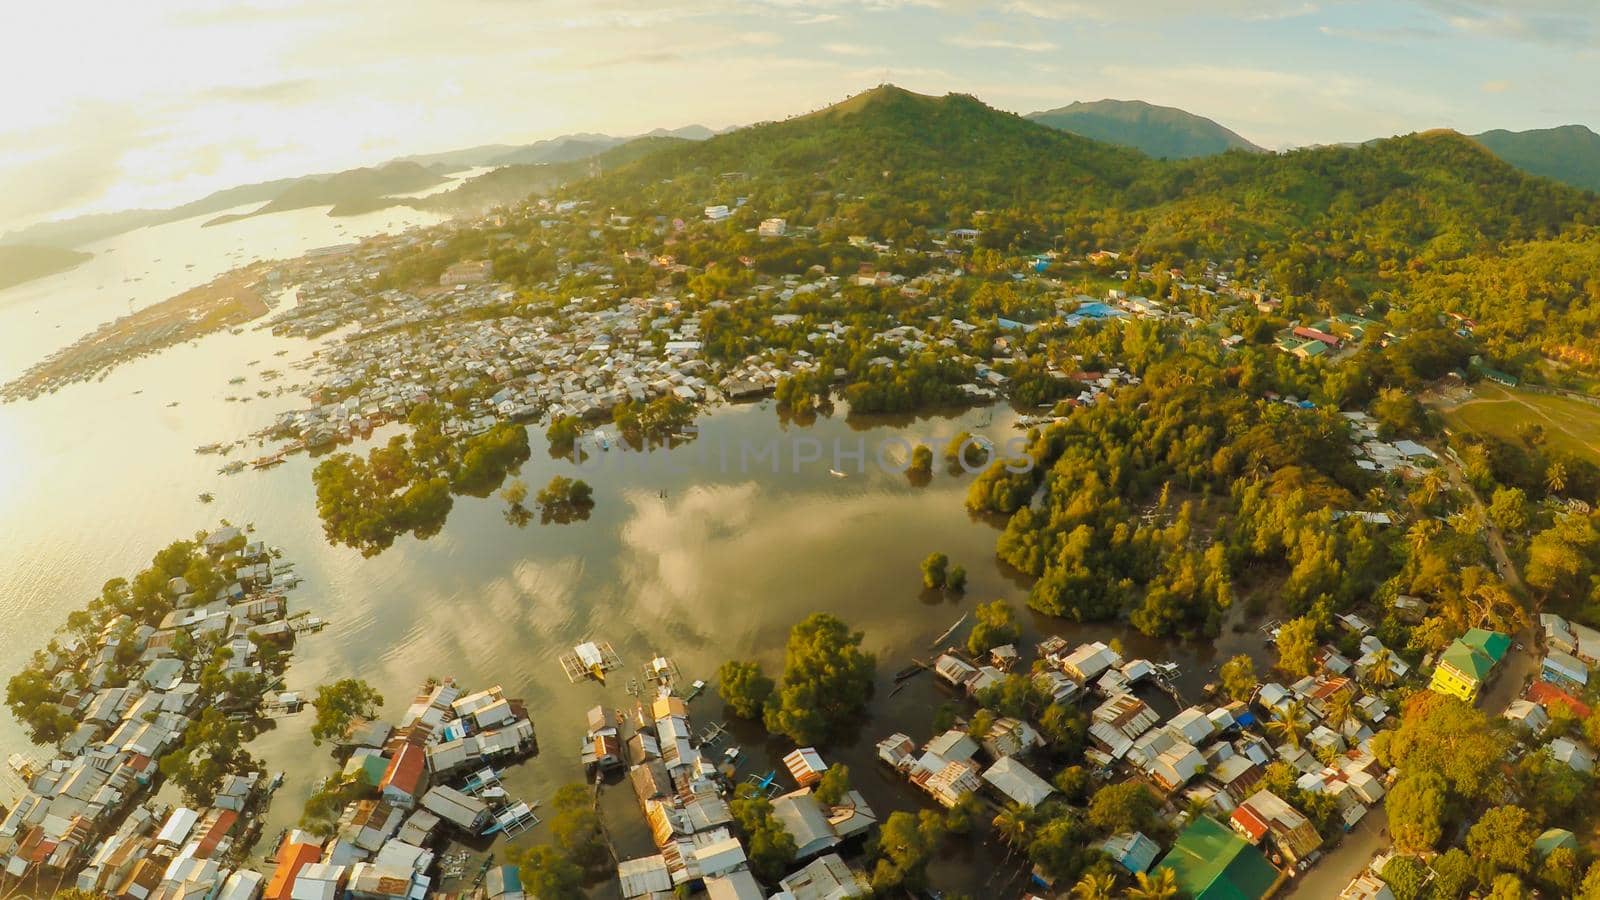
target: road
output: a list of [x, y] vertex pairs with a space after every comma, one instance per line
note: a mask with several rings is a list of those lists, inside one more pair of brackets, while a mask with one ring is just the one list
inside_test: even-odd
[[1380, 803], [1369, 811], [1353, 830], [1346, 834], [1342, 842], [1308, 871], [1291, 880], [1281, 896], [1285, 898], [1304, 898], [1308, 900], [1336, 897], [1349, 883], [1361, 873], [1376, 854], [1388, 847], [1386, 808]]
[[[1331, 851], [1310, 870], [1291, 881], [1281, 896], [1288, 898], [1312, 898], [1335, 897], [1362, 871], [1376, 854], [1388, 847], [1386, 807], [1380, 803]], [[1521, 694], [1528, 679], [1539, 670], [1539, 658], [1534, 654], [1538, 634], [1537, 607], [1528, 611], [1529, 624], [1517, 635], [1493, 682], [1480, 696], [1479, 705], [1489, 715], [1498, 716]], [[1500, 575], [1518, 596], [1527, 596], [1522, 580], [1514, 562], [1507, 552], [1503, 536], [1489, 519], [1482, 501], [1463, 476], [1454, 460], [1446, 453], [1440, 458], [1449, 469], [1454, 486], [1465, 491], [1483, 515], [1485, 540]]]

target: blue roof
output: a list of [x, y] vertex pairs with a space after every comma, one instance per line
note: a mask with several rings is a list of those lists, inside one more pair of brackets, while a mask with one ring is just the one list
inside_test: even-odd
[[1124, 312], [1101, 302], [1083, 304], [1074, 311], [1076, 315], [1098, 318], [1107, 318], [1124, 316]]

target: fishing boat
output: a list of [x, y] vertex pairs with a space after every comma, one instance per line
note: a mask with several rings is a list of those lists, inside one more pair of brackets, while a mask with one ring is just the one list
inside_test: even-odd
[[848, 477], [846, 473], [839, 470], [830, 468], [829, 472], [833, 477], [840, 478], [844, 478]]
[[690, 701], [694, 699], [706, 689], [707, 685], [705, 681], [698, 679], [692, 682], [689, 692], [685, 696], [685, 702]]
[[934, 640], [930, 646], [931, 649], [938, 649], [947, 640], [964, 624], [968, 617], [968, 614], [964, 613], [959, 619], [942, 634]]
[[194, 448], [195, 454], [212, 454], [222, 452], [224, 444], [219, 443], [211, 443]]
[[257, 458], [251, 463], [252, 467], [258, 469], [265, 469], [284, 463], [284, 457], [282, 453], [276, 453]]

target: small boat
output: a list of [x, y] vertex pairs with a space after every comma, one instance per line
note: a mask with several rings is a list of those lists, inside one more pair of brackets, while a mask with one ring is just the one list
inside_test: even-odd
[[830, 468], [829, 472], [833, 477], [840, 478], [844, 478], [848, 477], [847, 473], [841, 471], [837, 469], [832, 469]]
[[197, 496], [200, 503], [210, 503], [214, 500], [214, 496], [209, 492], [202, 492]]
[[917, 675], [924, 671], [928, 668], [928, 664], [919, 660], [914, 660], [913, 664], [907, 666], [898, 671], [894, 677], [895, 682], [901, 682]]
[[931, 649], [937, 649], [961, 627], [968, 618], [968, 614], [964, 613], [959, 619], [942, 634], [932, 642]]
[[197, 454], [212, 454], [221, 452], [223, 448], [222, 443], [211, 443], [196, 447], [194, 451]]
[[690, 701], [694, 699], [706, 689], [707, 685], [705, 681], [697, 679], [691, 683], [690, 689], [685, 695], [685, 701]]

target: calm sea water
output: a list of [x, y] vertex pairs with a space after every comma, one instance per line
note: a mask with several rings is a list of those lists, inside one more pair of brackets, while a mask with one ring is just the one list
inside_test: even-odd
[[[303, 400], [292, 393], [260, 399], [253, 392], [303, 380], [291, 365], [307, 358], [316, 345], [250, 330], [220, 334], [123, 366], [98, 383], [75, 385], [36, 401], [0, 407], [0, 673], [8, 676], [109, 578], [132, 574], [169, 541], [228, 519], [282, 549], [306, 582], [290, 596], [293, 609], [311, 609], [332, 625], [300, 641], [287, 687], [308, 691], [331, 679], [357, 675], [379, 688], [396, 716], [426, 676], [452, 676], [471, 689], [497, 683], [529, 703], [542, 753], [508, 773], [507, 788], [524, 799], [540, 800], [583, 774], [577, 756], [587, 708], [628, 706], [625, 684], [657, 652], [673, 657], [686, 679], [712, 679], [717, 664], [732, 656], [759, 658], [776, 674], [789, 625], [816, 610], [832, 611], [866, 634], [866, 646], [879, 655], [879, 691], [858, 740], [825, 753], [850, 764], [858, 785], [882, 812], [921, 805], [920, 795], [873, 764], [873, 742], [896, 730], [926, 739], [934, 709], [948, 697], [925, 675], [892, 696], [892, 675], [977, 602], [1002, 596], [1022, 605], [1027, 585], [993, 559], [996, 525], [963, 512], [967, 476], [939, 472], [925, 488], [873, 465], [870, 450], [889, 438], [983, 431], [1000, 442], [1017, 433], [1004, 407], [919, 418], [846, 420], [842, 410], [805, 427], [782, 423], [769, 403], [718, 409], [701, 420], [699, 441], [671, 450], [671, 465], [623, 466], [616, 450], [597, 471], [549, 458], [536, 431], [534, 456], [519, 475], [534, 489], [557, 473], [585, 477], [595, 488], [596, 507], [587, 521], [564, 525], [508, 525], [500, 499], [459, 498], [443, 532], [427, 542], [404, 538], [376, 559], [325, 543], [315, 512], [309, 459], [302, 455], [271, 471], [215, 475], [222, 459], [192, 453], [194, 446], [245, 435]], [[335, 221], [309, 209], [205, 230], [193, 221], [126, 235], [82, 269], [0, 293], [0, 378], [18, 371], [127, 307], [157, 301], [253, 258], [272, 258], [429, 218], [405, 210]], [[284, 720], [252, 749], [288, 777], [268, 820], [267, 836], [292, 823], [315, 782], [335, 768], [327, 749], [310, 747], [310, 713]], [[1030, 637], [1053, 631], [1078, 639], [1122, 637], [1130, 653], [1180, 661], [1192, 690], [1222, 654], [1261, 648], [1252, 635], [1225, 635], [1219, 645], [1175, 647], [1147, 641], [1116, 626], [1085, 627], [1029, 618]], [[798, 438], [870, 448], [866, 473], [834, 478], [828, 457], [794, 471], [788, 454], [775, 474], [769, 464], [740, 471], [737, 447]], [[627, 664], [608, 686], [567, 683], [557, 657], [588, 638], [611, 641]], [[603, 794], [608, 823], [623, 856], [647, 852], [648, 841], [630, 791], [622, 785]], [[967, 567], [971, 580], [966, 598], [929, 597], [921, 589], [918, 562], [935, 549]], [[730, 721], [750, 757], [743, 771], [762, 775], [786, 748]], [[0, 753], [36, 751], [8, 715], [0, 715]], [[697, 727], [726, 720], [720, 702], [710, 693], [693, 704]], [[950, 874], [983, 868], [959, 855], [940, 864]], [[263, 383], [255, 374], [266, 367], [285, 371], [281, 381]], [[129, 288], [117, 272], [155, 271]], [[16, 788], [0, 774], [0, 802]], [[715, 447], [735, 454], [725, 467]], [[537, 828], [521, 840], [545, 839]]]

